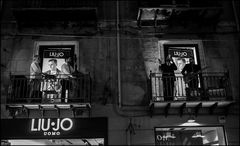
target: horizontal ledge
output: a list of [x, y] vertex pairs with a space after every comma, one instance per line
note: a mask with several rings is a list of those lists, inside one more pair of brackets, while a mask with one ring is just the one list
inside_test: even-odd
[[171, 5], [164, 5], [166, 6], [154, 7], [140, 7], [139, 10], [146, 9], [154, 9], [154, 10], [158, 9], [162, 10], [163, 9], [167, 9], [182, 10], [198, 10], [209, 9], [213, 9], [213, 10], [217, 9], [221, 9], [224, 7], [215, 7], [217, 6], [209, 7], [175, 7]]
[[8, 109], [9, 108], [20, 108], [35, 109], [57, 109], [55, 108], [64, 109], [79, 108], [91, 108], [91, 104], [89, 103], [72, 104], [24, 104], [20, 103], [22, 104], [8, 104], [6, 105]]
[[183, 106], [185, 104], [186, 104], [185, 107], [188, 108], [192, 108], [190, 107], [194, 108], [198, 106], [200, 103], [202, 108], [208, 107], [212, 107], [213, 105], [217, 103], [217, 107], [225, 107], [235, 102], [233, 101], [179, 101], [175, 102], [177, 101], [173, 101], [169, 102], [171, 101], [157, 102], [152, 102], [152, 100], [149, 106], [154, 106], [154, 108], [164, 108], [169, 104], [170, 104], [170, 108], [179, 108]]

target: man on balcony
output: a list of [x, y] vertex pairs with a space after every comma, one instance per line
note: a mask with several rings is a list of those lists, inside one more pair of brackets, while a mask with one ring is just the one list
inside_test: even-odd
[[167, 59], [166, 57], [166, 61], [163, 65], [160, 59], [159, 60], [160, 65], [159, 68], [162, 72], [163, 89], [164, 99], [164, 101], [173, 101], [174, 97], [173, 98], [174, 92], [174, 87], [176, 78], [175, 75], [174, 70], [177, 70], [177, 67], [173, 61], [172, 57], [170, 56], [172, 55], [168, 55]]
[[198, 83], [199, 85], [198, 78], [198, 74], [201, 69], [199, 65], [195, 64], [194, 63], [193, 57], [189, 59], [189, 64], [186, 64], [181, 72], [183, 74], [184, 78], [184, 82], [188, 85], [187, 96], [189, 97], [191, 93], [191, 91], [193, 91], [197, 89], [198, 89]]
[[61, 66], [62, 78], [61, 85], [62, 83], [62, 94], [61, 92], [62, 97], [61, 98], [62, 102], [66, 101], [68, 101], [64, 99], [67, 98], [68, 98], [69, 92], [72, 88], [72, 83], [70, 79], [70, 78], [74, 78], [72, 74], [74, 71], [73, 67], [69, 64], [72, 62], [72, 58], [70, 57], [66, 58], [65, 59], [65, 63]]
[[[36, 55], [33, 57], [33, 61], [30, 66], [30, 98], [40, 98], [41, 96], [40, 86], [41, 84], [41, 73], [42, 73], [41, 69], [39, 65], [40, 59], [38, 55]], [[30, 102], [30, 101], [31, 100], [27, 101]]]

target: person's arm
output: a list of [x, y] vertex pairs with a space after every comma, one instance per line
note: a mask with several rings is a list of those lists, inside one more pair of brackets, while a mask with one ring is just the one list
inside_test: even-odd
[[69, 77], [73, 77], [67, 69], [67, 65], [65, 64], [64, 63], [61, 67], [61, 70], [63, 74], [69, 76]]
[[162, 61], [159, 59], [158, 58], [159, 64], [159, 70], [162, 70]]
[[171, 61], [171, 63], [173, 70], [177, 70], [177, 67], [175, 63], [173, 62], [175, 61]]
[[186, 70], [186, 66], [188, 65], [185, 65], [181, 72], [183, 75], [186, 75], [186, 72], [185, 74]]
[[31, 70], [31, 75], [38, 75], [39, 73], [39, 69], [35, 63], [33, 63], [31, 64], [31, 68], [32, 72]]

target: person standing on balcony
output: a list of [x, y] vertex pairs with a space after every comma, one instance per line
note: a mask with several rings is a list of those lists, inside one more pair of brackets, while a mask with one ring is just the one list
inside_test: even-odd
[[[71, 78], [75, 78], [74, 77], [72, 74], [74, 73], [74, 69], [73, 68], [70, 64], [72, 62], [72, 58], [71, 57], [65, 58], [65, 63], [61, 65], [63, 66], [61, 66], [62, 78], [61, 82], [62, 88], [62, 94], [61, 92], [62, 97], [61, 98], [63, 103], [65, 100], [65, 98], [68, 98], [69, 92], [72, 88], [72, 85]], [[66, 95], [67, 93], [67, 97]]]
[[173, 61], [172, 57], [170, 56], [172, 55], [168, 55], [166, 59], [166, 61], [163, 65], [162, 62], [159, 58], [159, 65], [160, 63], [159, 70], [163, 71], [162, 72], [163, 89], [164, 99], [164, 101], [173, 101], [174, 97], [173, 98], [174, 92], [174, 87], [176, 78], [175, 75], [174, 70], [177, 70], [177, 67]]
[[41, 69], [39, 65], [40, 60], [39, 55], [34, 55], [33, 60], [30, 66], [30, 98], [40, 98], [41, 96], [40, 86], [41, 84], [41, 73], [42, 73]]
[[189, 88], [191, 89], [195, 89], [198, 88], [198, 73], [201, 69], [199, 65], [195, 64], [194, 65], [194, 61], [193, 58], [190, 58], [189, 60], [189, 64], [186, 64], [182, 70], [181, 73], [183, 74], [185, 83], [187, 83]]
[[196, 96], [200, 95], [198, 93], [199, 80], [198, 82], [198, 74], [200, 70], [201, 72], [201, 69], [199, 65], [195, 64], [194, 65], [194, 61], [192, 57], [189, 59], [189, 63], [185, 65], [182, 71], [181, 72], [183, 75], [184, 82], [187, 84], [188, 88], [186, 88], [187, 100], [197, 100], [191, 97]]

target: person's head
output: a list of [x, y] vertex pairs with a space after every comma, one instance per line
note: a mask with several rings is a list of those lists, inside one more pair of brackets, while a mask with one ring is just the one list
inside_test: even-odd
[[189, 60], [190, 64], [194, 64], [194, 59], [191, 57]]
[[38, 63], [40, 62], [40, 58], [39, 55], [34, 55], [33, 60], [34, 61]]
[[70, 63], [72, 62], [72, 58], [70, 57], [66, 58], [65, 57], [65, 62]]
[[55, 59], [51, 59], [48, 61], [50, 69], [52, 70], [56, 70], [57, 64], [57, 60]]
[[170, 65], [171, 58], [170, 60], [170, 58], [166, 58], [166, 64], [169, 65]]

